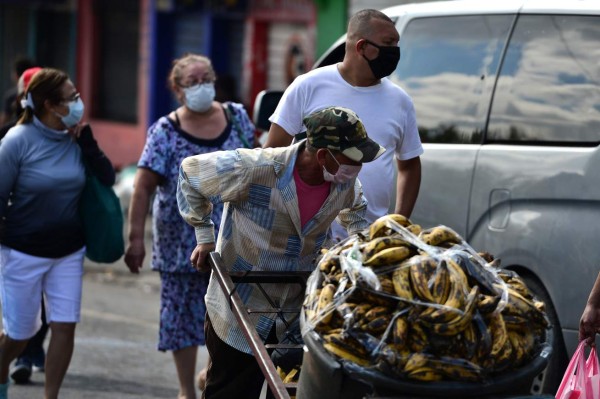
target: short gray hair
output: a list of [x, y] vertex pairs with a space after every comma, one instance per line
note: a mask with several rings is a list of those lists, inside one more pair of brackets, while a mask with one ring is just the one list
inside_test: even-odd
[[388, 22], [393, 24], [393, 21], [385, 14], [380, 11], [373, 9], [364, 9], [355, 13], [350, 19], [348, 25], [347, 36], [349, 40], [354, 41], [359, 40], [357, 39], [371, 36], [372, 30], [371, 20], [376, 19]]

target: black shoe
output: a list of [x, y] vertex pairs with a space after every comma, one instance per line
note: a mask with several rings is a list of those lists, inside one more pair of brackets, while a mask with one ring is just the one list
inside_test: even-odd
[[34, 355], [29, 356], [33, 367], [33, 371], [40, 372], [44, 372], [45, 370], [45, 353], [42, 348], [41, 352], [37, 353]]
[[32, 365], [30, 361], [22, 358], [18, 358], [14, 366], [11, 371], [10, 376], [16, 384], [26, 384], [30, 382], [30, 378], [32, 374]]

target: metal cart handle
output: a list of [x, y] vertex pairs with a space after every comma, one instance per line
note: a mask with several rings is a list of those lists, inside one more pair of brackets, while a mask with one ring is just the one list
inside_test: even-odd
[[253, 352], [269, 386], [272, 392], [277, 399], [290, 399], [288, 392], [277, 371], [265, 346], [257, 332], [254, 325], [250, 322], [246, 308], [236, 291], [232, 280], [218, 253], [212, 252], [209, 256], [209, 261], [212, 269], [222, 289], [230, 298], [231, 309], [237, 320], [245, 336], [247, 341]]

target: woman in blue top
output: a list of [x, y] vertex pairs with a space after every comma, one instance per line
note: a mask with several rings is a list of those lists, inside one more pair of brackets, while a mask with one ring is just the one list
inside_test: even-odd
[[[158, 349], [162, 351], [172, 350], [180, 384], [179, 398], [196, 399], [194, 380], [198, 345], [204, 345], [204, 319], [206, 310], [204, 301], [209, 275], [197, 272], [190, 264], [190, 256], [196, 245], [194, 229], [181, 218], [177, 205], [176, 192], [180, 164], [183, 159], [191, 155], [252, 146], [254, 139], [254, 127], [242, 105], [229, 102], [222, 103], [214, 101], [215, 93], [214, 83], [216, 78], [210, 59], [201, 55], [189, 54], [174, 61], [169, 78], [170, 87], [181, 106], [166, 116], [162, 117], [149, 128], [146, 143], [139, 161], [129, 213], [129, 239], [124, 260], [132, 273], [138, 273], [145, 257], [144, 238], [145, 223], [151, 196], [156, 192], [153, 204], [153, 226], [152, 269], [160, 272], [161, 284], [161, 305]], [[213, 210], [213, 221], [218, 228], [223, 210], [220, 205]]]
[[4, 332], [0, 334], [0, 399], [6, 398], [9, 364], [23, 349], [40, 327], [41, 297], [45, 297], [46, 317], [52, 333], [46, 358], [45, 399], [56, 398], [73, 354], [75, 327], [80, 318], [82, 280], [85, 249], [82, 225], [78, 210], [79, 199], [85, 183], [82, 155], [104, 185], [113, 185], [115, 176], [112, 165], [99, 148], [89, 127], [79, 124], [84, 112], [84, 105], [74, 85], [63, 71], [52, 69], [42, 69], [33, 76], [25, 93], [23, 116], [0, 142], [0, 253], [0, 291]]

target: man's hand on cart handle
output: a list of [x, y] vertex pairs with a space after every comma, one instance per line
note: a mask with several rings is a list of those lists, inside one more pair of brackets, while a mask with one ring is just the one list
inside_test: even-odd
[[210, 266], [208, 262], [208, 257], [209, 253], [215, 251], [215, 242], [211, 243], [198, 244], [193, 251], [190, 260], [193, 267], [197, 270], [201, 272], [210, 272]]

